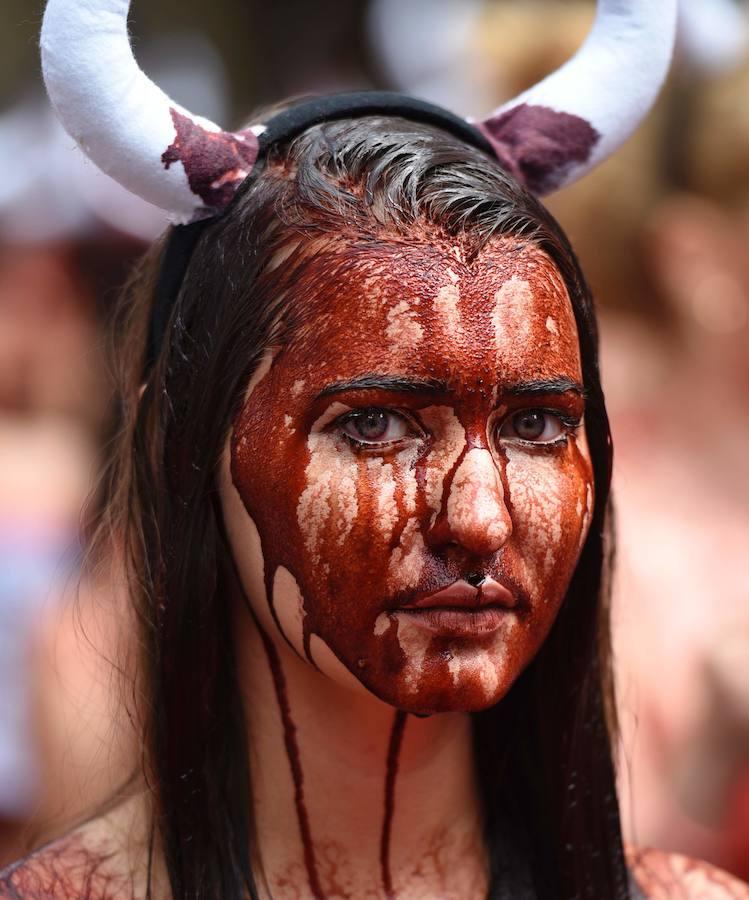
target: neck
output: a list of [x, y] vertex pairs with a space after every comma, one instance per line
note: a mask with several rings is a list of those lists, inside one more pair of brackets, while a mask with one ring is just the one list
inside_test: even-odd
[[419, 718], [399, 712], [364, 691], [340, 686], [301, 660], [285, 643], [264, 637], [244, 608], [238, 611], [235, 631], [239, 671], [244, 690], [249, 732], [250, 766], [256, 826], [257, 861], [272, 897], [439, 897], [471, 898], [485, 895], [486, 880], [478, 798], [474, 777], [470, 720], [464, 713]]

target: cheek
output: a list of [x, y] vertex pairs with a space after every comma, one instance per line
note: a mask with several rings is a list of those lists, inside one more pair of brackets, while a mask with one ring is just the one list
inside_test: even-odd
[[426, 461], [424, 476], [424, 491], [426, 503], [431, 512], [431, 524], [433, 524], [442, 508], [446, 483], [449, 475], [453, 472], [466, 448], [466, 432], [453, 410], [448, 407], [429, 407], [422, 411], [421, 417], [427, 430], [432, 434], [440, 435], [440, 439], [431, 449]]
[[592, 508], [593, 494], [588, 465], [582, 455], [573, 447], [562, 457], [529, 453], [508, 447], [506, 476], [514, 529], [513, 544], [517, 549], [523, 581], [532, 598], [557, 603], [564, 594], [577, 562], [586, 534]]
[[219, 474], [219, 487], [224, 525], [229, 543], [240, 580], [246, 596], [262, 627], [267, 631], [273, 624], [270, 610], [268, 606], [265, 578], [266, 570], [265, 556], [259, 530], [255, 521], [249, 514], [233, 481], [231, 467], [231, 453], [226, 451], [222, 459]]
[[388, 459], [358, 454], [340, 438], [324, 433], [310, 436], [308, 440], [309, 461], [306, 467], [303, 489], [296, 508], [296, 524], [302, 539], [304, 561], [310, 577], [333, 588], [339, 580], [338, 573], [356, 576], [363, 565], [370, 573], [383, 570], [384, 556], [390, 556], [389, 566], [396, 569], [411, 552], [414, 539], [414, 514], [416, 510], [417, 483], [414, 471], [416, 450], [405, 450]]
[[305, 471], [304, 488], [297, 505], [296, 519], [310, 563], [319, 568], [323, 577], [330, 573], [331, 554], [342, 547], [355, 526], [359, 512], [358, 495], [359, 463], [351, 448], [324, 433], [311, 435], [308, 440], [309, 460]]
[[[445, 484], [466, 446], [465, 430], [449, 407], [430, 407], [420, 413], [427, 430], [442, 437], [423, 457], [416, 444], [384, 459], [356, 452], [347, 442], [326, 431], [313, 434], [279, 465], [263, 462], [263, 454], [253, 454], [257, 464], [240, 467], [253, 473], [245, 480], [236, 466], [237, 486], [250, 515], [257, 515], [265, 551], [286, 560], [302, 588], [308, 613], [311, 603], [331, 603], [356, 582], [363, 601], [366, 597], [365, 585], [377, 585], [378, 594], [408, 590], [419, 582], [427, 556], [423, 532], [435, 520], [443, 504]], [[257, 503], [257, 485], [266, 481], [281, 486]], [[300, 479], [291, 479], [299, 488], [294, 495], [288, 475], [301, 456]], [[268, 507], [274, 505], [275, 511], [269, 521]]]

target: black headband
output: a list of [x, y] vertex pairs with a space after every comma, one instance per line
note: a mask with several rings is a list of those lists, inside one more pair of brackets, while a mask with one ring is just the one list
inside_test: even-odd
[[[311, 99], [280, 112], [264, 123], [264, 130], [258, 139], [259, 151], [253, 172], [243, 182], [228, 209], [253, 181], [253, 175], [262, 169], [258, 164], [272, 147], [289, 142], [309, 128], [320, 123], [348, 118], [383, 115], [400, 117], [412, 121], [436, 126], [491, 156], [495, 155], [491, 145], [478, 128], [450, 112], [427, 102], [392, 92], [351, 92]], [[160, 352], [161, 344], [195, 246], [206, 228], [224, 213], [216, 216], [173, 228], [168, 237], [156, 286], [156, 294], [150, 323], [146, 369], [150, 370]]]

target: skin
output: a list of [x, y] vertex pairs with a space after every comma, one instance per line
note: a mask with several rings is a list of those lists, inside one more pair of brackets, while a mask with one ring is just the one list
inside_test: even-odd
[[[0, 873], [0, 899], [5, 900], [49, 900], [134, 900], [146, 897], [149, 826], [147, 816], [148, 807], [144, 792], [134, 795], [109, 812], [101, 815]], [[152, 870], [153, 898], [167, 898], [165, 875], [157, 854]]]
[[[345, 272], [333, 279], [308, 271], [306, 325], [257, 373], [228, 443], [220, 488], [227, 530], [245, 591], [259, 623], [286, 654], [290, 650], [344, 686], [361, 686], [381, 700], [408, 712], [479, 711], [497, 702], [536, 653], [559, 610], [583, 543], [593, 500], [591, 467], [583, 429], [562, 421], [580, 423], [584, 408], [576, 327], [566, 290], [550, 261], [536, 248], [497, 245], [468, 266], [454, 246], [421, 243], [389, 246], [373, 258], [346, 260]], [[517, 604], [492, 633], [449, 636], [429, 634], [401, 610], [419, 592], [440, 589], [472, 572], [508, 586]], [[550, 410], [543, 420], [551, 440], [529, 441], [512, 434], [516, 414], [535, 408]], [[388, 423], [382, 438], [362, 446], [360, 418], [368, 410]]]
[[627, 855], [632, 872], [649, 900], [674, 900], [678, 898], [708, 898], [712, 900], [747, 900], [749, 896], [749, 887], [726, 873], [706, 863], [673, 853], [667, 853], [652, 849], [630, 848]]
[[[110, 822], [105, 829], [98, 822], [95, 835], [91, 826], [53, 844], [19, 865], [0, 874], [0, 900], [43, 900], [52, 896], [58, 900], [127, 900], [145, 897], [145, 886], [142, 872], [138, 878], [139, 886], [134, 889], [132, 872], [123, 866], [121, 845], [114, 836], [121, 830], [119, 824]], [[649, 849], [628, 850], [628, 860], [643, 893], [651, 900], [747, 900], [749, 893], [747, 886], [712, 866], [680, 855]], [[442, 847], [438, 838], [422, 859], [421, 867], [439, 870]], [[166, 898], [168, 895], [162, 881], [153, 896]], [[303, 893], [298, 891], [290, 896], [303, 897]]]

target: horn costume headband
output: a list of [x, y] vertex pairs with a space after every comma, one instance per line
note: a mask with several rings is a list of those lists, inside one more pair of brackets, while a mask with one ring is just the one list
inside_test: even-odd
[[228, 132], [176, 104], [142, 72], [132, 54], [127, 29], [130, 0], [48, 0], [43, 21], [41, 43], [43, 73], [50, 99], [66, 130], [99, 168], [140, 197], [165, 210], [179, 227], [173, 230], [164, 258], [152, 328], [152, 354], [157, 350], [192, 251], [206, 221], [222, 214], [270, 146], [287, 141], [314, 124], [344, 118], [389, 114], [433, 124], [490, 154], [532, 192], [541, 197], [578, 180], [617, 149], [632, 134], [651, 107], [668, 72], [676, 29], [677, 0], [599, 0], [594, 26], [580, 50], [561, 68], [481, 121], [470, 123], [436, 106], [396, 94], [371, 92], [336, 95], [307, 102], [244, 131]]

